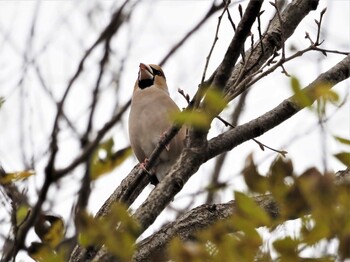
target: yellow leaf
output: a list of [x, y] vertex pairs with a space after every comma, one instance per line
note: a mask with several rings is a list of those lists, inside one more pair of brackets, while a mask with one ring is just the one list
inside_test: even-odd
[[32, 242], [28, 249], [28, 255], [34, 260], [38, 262], [48, 262], [46, 261], [55, 262], [62, 262], [65, 260], [56, 254], [56, 253], [49, 245], [42, 243], [36, 242]]
[[184, 112], [179, 112], [171, 115], [171, 120], [175, 122], [176, 123], [184, 125], [191, 126], [198, 129], [206, 129], [211, 126], [210, 125], [210, 121], [211, 121], [209, 117], [205, 112], [195, 111], [182, 111]]
[[314, 245], [316, 244], [323, 239], [329, 238], [330, 236], [331, 230], [329, 226], [325, 223], [322, 223], [322, 222], [318, 220], [316, 224], [312, 226], [313, 227], [309, 229], [309, 228], [304, 226], [301, 231], [302, 235], [302, 240], [308, 244], [310, 245]]
[[348, 152], [343, 152], [333, 155], [341, 162], [345, 165], [345, 166], [350, 167], [350, 153]]
[[328, 101], [334, 103], [338, 101], [339, 100], [339, 96], [336, 92], [329, 88], [332, 86], [328, 83], [322, 83], [318, 85], [312, 90], [314, 90], [313, 95], [315, 99], [322, 98], [326, 101]]
[[209, 112], [214, 116], [215, 116], [221, 112], [227, 105], [228, 102], [227, 101], [224, 97], [222, 92], [219, 89], [215, 88], [209, 88], [206, 92], [204, 102], [206, 111], [208, 108], [209, 110]]
[[291, 79], [291, 87], [295, 95], [294, 96], [296, 102], [300, 104], [300, 106], [304, 107], [308, 107], [312, 105], [312, 102], [310, 98], [307, 93], [305, 93], [302, 89], [298, 79], [296, 77], [292, 76]]
[[197, 129], [202, 129], [206, 130], [210, 128], [211, 121], [215, 117], [227, 106], [227, 102], [223, 95], [221, 91], [212, 87], [206, 90], [203, 105], [200, 110], [190, 111], [177, 112], [170, 115], [170, 119], [174, 122], [179, 124], [193, 127]]
[[268, 181], [266, 177], [261, 175], [260, 175], [254, 162], [252, 154], [251, 154], [247, 157], [245, 167], [243, 171], [243, 175], [246, 183], [250, 190], [254, 192], [262, 193], [266, 193], [268, 190]]
[[42, 241], [43, 243], [48, 245], [49, 246], [54, 249], [55, 248], [61, 243], [64, 238], [65, 232], [65, 227], [64, 222], [62, 218], [58, 216], [48, 215], [41, 215], [36, 223], [34, 228], [36, 233]]
[[139, 225], [132, 219], [125, 206], [119, 203], [114, 203], [109, 214], [110, 215], [104, 217], [95, 219], [90, 215], [85, 212], [80, 213], [78, 217], [78, 226], [80, 233], [79, 238], [79, 242], [83, 247], [94, 246], [99, 246], [104, 245], [109, 252], [117, 257], [122, 261], [130, 261], [135, 249], [135, 241], [139, 234]]
[[346, 145], [350, 145], [350, 140], [348, 139], [337, 136], [334, 136], [335, 139], [339, 142]]
[[250, 223], [254, 224], [254, 226], [269, 226], [271, 222], [271, 220], [268, 214], [251, 198], [240, 192], [235, 192], [235, 202], [236, 200], [238, 214], [243, 218], [250, 221]]
[[91, 177], [94, 180], [105, 174], [110, 172], [123, 163], [132, 153], [131, 147], [127, 147], [119, 150], [113, 153], [114, 140], [111, 138], [105, 142], [100, 144], [93, 154], [90, 165], [90, 169]]
[[31, 170], [26, 170], [24, 171], [8, 173], [3, 174], [5, 175], [0, 176], [0, 184], [6, 184], [14, 182], [25, 179], [35, 174], [35, 172]]
[[26, 218], [27, 218], [29, 214], [28, 214], [30, 211], [29, 207], [26, 205], [20, 205], [16, 212], [16, 217], [17, 225], [21, 225]]
[[274, 247], [279, 253], [287, 258], [298, 258], [298, 247], [299, 241], [291, 238], [292, 237], [287, 236], [286, 238], [280, 239], [274, 241], [273, 244]]

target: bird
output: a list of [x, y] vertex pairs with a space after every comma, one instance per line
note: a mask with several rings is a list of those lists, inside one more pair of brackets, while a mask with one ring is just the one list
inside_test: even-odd
[[[148, 64], [140, 63], [138, 75], [134, 88], [132, 96], [129, 118], [129, 136], [131, 147], [140, 164], [144, 166], [149, 157], [158, 144], [160, 139], [173, 124], [170, 118], [170, 114], [175, 114], [181, 111], [174, 101], [170, 97], [164, 73], [161, 67], [155, 64]], [[184, 147], [184, 142], [186, 135], [186, 130], [183, 126], [177, 134], [169, 143], [162, 152], [154, 166], [151, 170], [146, 170], [150, 176], [150, 182], [156, 186], [167, 175], [171, 167], [175, 162]]]

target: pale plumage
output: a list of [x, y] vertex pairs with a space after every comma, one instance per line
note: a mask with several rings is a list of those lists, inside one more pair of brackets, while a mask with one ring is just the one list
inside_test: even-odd
[[[136, 81], [133, 93], [129, 118], [129, 135], [132, 149], [140, 163], [143, 163], [151, 154], [157, 145], [162, 135], [171, 127], [172, 123], [169, 117], [172, 113], [180, 112], [179, 108], [170, 97], [164, 74], [161, 68], [157, 65], [146, 65], [141, 63], [137, 81]], [[181, 152], [184, 144], [185, 134], [185, 130], [183, 127], [176, 136], [172, 139], [170, 143], [161, 154], [157, 163], [150, 173], [155, 173], [156, 177], [155, 183], [162, 180], [168, 172], [170, 168]]]

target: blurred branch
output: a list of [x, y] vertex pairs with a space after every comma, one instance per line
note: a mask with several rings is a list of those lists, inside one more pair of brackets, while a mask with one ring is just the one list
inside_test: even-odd
[[130, 105], [131, 101], [129, 100], [110, 121], [106, 122], [104, 126], [98, 131], [96, 136], [95, 138], [91, 143], [87, 144], [80, 155], [68, 165], [64, 168], [60, 169], [57, 170], [54, 179], [57, 180], [61, 178], [66, 175], [87, 159], [88, 155], [92, 153], [93, 151], [98, 145], [108, 131], [119, 121]]
[[[57, 107], [57, 102], [56, 102], [53, 94], [49, 87], [48, 87], [44, 78], [38, 65], [35, 61], [33, 61], [33, 65], [37, 75], [39, 82], [41, 85], [43, 89], [48, 96], [54, 103]], [[77, 130], [73, 124], [64, 112], [62, 112], [62, 116], [63, 118], [66, 122], [69, 127], [78, 138], [79, 136], [79, 134]]]
[[[124, 8], [129, 1], [126, 0], [116, 12], [115, 11], [110, 22], [95, 42], [86, 52], [80, 63], [76, 72], [70, 81], [61, 99], [57, 105], [57, 113], [54, 122], [51, 137], [49, 160], [45, 169], [45, 176], [43, 184], [38, 196], [37, 201], [26, 221], [22, 224], [14, 238], [15, 240], [13, 245], [3, 257], [3, 261], [10, 261], [12, 257], [14, 259], [19, 251], [25, 247], [25, 240], [28, 232], [37, 220], [42, 208], [42, 204], [45, 202], [48, 191], [52, 183], [63, 176], [64, 174], [55, 171], [55, 161], [58, 150], [58, 143], [57, 138], [59, 131], [59, 121], [63, 112], [63, 107], [69, 92], [73, 84], [80, 74], [82, 72], [85, 61], [95, 48], [98, 45], [105, 40], [110, 39], [118, 31], [124, 20]], [[66, 171], [71, 170], [78, 165], [71, 165]], [[106, 132], [99, 132], [100, 136]], [[93, 145], [90, 149], [92, 151], [94, 147]], [[83, 152], [89, 152], [87, 149]], [[98, 139], [94, 140], [98, 142]]]
[[[189, 148], [185, 148], [179, 159], [170, 171], [170, 173], [161, 181], [144, 202], [134, 213], [134, 217], [140, 224], [142, 231], [149, 227], [160, 213], [168, 204], [176, 193], [180, 191], [191, 175], [197, 171], [199, 167], [203, 162], [205, 157], [202, 150], [203, 142], [198, 149], [192, 145], [189, 145]], [[244, 35], [249, 33], [247, 29], [238, 29], [244, 27], [242, 23], [247, 23], [246, 26], [250, 28], [252, 25], [251, 17], [250, 19], [244, 17], [251, 16], [254, 12], [258, 14], [262, 3], [257, 1], [251, 1], [248, 6], [240, 23], [237, 28], [237, 31], [234, 37], [235, 41], [242, 41], [241, 37], [245, 39]], [[220, 81], [214, 79], [213, 83], [220, 84], [221, 78], [225, 76], [219, 75]], [[227, 68], [226, 68], [219, 72], [226, 72]], [[231, 43], [230, 48], [236, 45]], [[225, 55], [225, 61], [229, 58]], [[231, 53], [231, 49], [226, 54]], [[178, 166], [180, 162], [182, 166]], [[238, 50], [238, 57], [240, 53]], [[197, 137], [193, 139], [198, 139]]]
[[[19, 119], [20, 143], [22, 160], [25, 167], [27, 169], [33, 168], [33, 164], [32, 159], [28, 161], [26, 151], [26, 144], [25, 142], [28, 137], [32, 141], [33, 133], [28, 134], [28, 129], [31, 130], [33, 129], [26, 126], [26, 113], [28, 113], [28, 110], [26, 110], [27, 91], [25, 88], [24, 83], [30, 67], [30, 61], [32, 57], [33, 47], [33, 43], [36, 31], [37, 19], [40, 8], [41, 3], [37, 1], [34, 11], [32, 15], [32, 19], [28, 37], [26, 40], [27, 45], [26, 46], [25, 51], [23, 55], [23, 60], [22, 73], [18, 83], [20, 90]], [[31, 125], [31, 123], [28, 124]]]
[[[1, 188], [0, 190], [3, 191], [6, 196], [10, 201], [9, 205], [11, 206], [11, 234], [9, 234], [6, 238], [2, 248], [3, 254], [7, 254], [9, 252], [9, 248], [11, 248], [14, 244], [15, 239], [14, 238], [16, 235], [18, 229], [17, 220], [17, 213], [18, 209], [22, 206], [25, 206], [30, 207], [28, 200], [28, 197], [24, 191], [22, 193], [14, 183], [6, 183], [4, 184], [0, 184]], [[5, 171], [2, 167], [0, 162], [0, 177], [2, 177], [6, 176], [6, 172]], [[5, 204], [6, 198], [2, 200], [3, 204]]]
[[[159, 255], [166, 252], [166, 246], [174, 237], [178, 237], [184, 241], [193, 239], [195, 233], [212, 225], [220, 220], [226, 219], [232, 216], [236, 211], [235, 201], [233, 200], [223, 204], [205, 204], [197, 207], [184, 214], [176, 220], [164, 226], [160, 230], [143, 240], [139, 242], [137, 251], [134, 256], [134, 261], [147, 261], [155, 254]], [[260, 197], [256, 197], [255, 201], [269, 212], [273, 213], [276, 208], [276, 205], [271, 196], [264, 196]], [[273, 210], [270, 209], [273, 207]]]
[[124, 21], [125, 15], [123, 10], [129, 1], [126, 0], [118, 10], [113, 14], [110, 22], [105, 29], [94, 43], [85, 53], [78, 66], [77, 70], [69, 82], [67, 87], [62, 97], [57, 106], [57, 113], [54, 122], [51, 138], [50, 149], [51, 153], [45, 172], [48, 174], [53, 172], [54, 168], [54, 164], [56, 156], [58, 150], [57, 141], [57, 137], [59, 130], [59, 120], [62, 114], [65, 101], [72, 86], [83, 70], [84, 64], [86, 60], [95, 48], [102, 42], [109, 39], [109, 41], [118, 30]]
[[[90, 113], [85, 133], [80, 139], [82, 148], [86, 146], [89, 141], [89, 137], [93, 126], [93, 120], [98, 100], [100, 91], [100, 86], [101, 82], [105, 69], [106, 64], [107, 64], [110, 52], [110, 43], [112, 36], [112, 34], [106, 38], [104, 48], [104, 53], [101, 59], [99, 72], [95, 86], [92, 95], [92, 103], [90, 109]], [[84, 174], [79, 192], [76, 208], [76, 214], [80, 210], [84, 210], [88, 203], [91, 191], [90, 185], [91, 181], [90, 169], [91, 157], [93, 149], [90, 154], [86, 156], [85, 173]]]
[[[150, 194], [143, 204], [138, 208], [134, 214], [134, 218], [141, 224], [142, 232], [153, 222], [160, 213], [187, 181], [198, 169], [203, 163], [219, 154], [223, 153], [248, 140], [256, 137], [282, 123], [291, 116], [295, 114], [302, 109], [295, 102], [292, 97], [284, 102], [279, 106], [260, 117], [244, 125], [237, 127], [222, 134], [217, 137], [210, 140], [207, 147], [189, 147], [185, 148], [177, 162], [172, 168], [169, 173], [157, 186]], [[330, 88], [341, 81], [349, 77], [349, 58], [347, 58], [320, 76], [303, 91], [308, 91], [318, 85], [323, 81], [330, 83]], [[299, 11], [306, 14], [318, 5], [313, 3], [307, 11], [303, 10]], [[292, 12], [289, 14], [298, 17], [298, 23], [305, 17]], [[176, 133], [176, 127], [173, 127], [167, 135]], [[268, 48], [275, 45], [274, 41], [263, 46], [269, 45]], [[288, 20], [287, 14], [282, 13], [281, 17]], [[165, 142], [162, 140], [156, 150], [161, 150], [161, 144]], [[105, 250], [100, 250], [99, 255], [103, 257]], [[141, 177], [134, 174], [134, 182]], [[119, 186], [116, 191], [120, 192], [124, 189]], [[108, 204], [106, 209], [103, 210], [104, 214], [108, 213]], [[300, 1], [294, 1], [293, 4], [300, 4]], [[256, 60], [253, 64], [259, 65]], [[226, 79], [227, 83], [232, 79]], [[75, 262], [80, 260], [71, 260]], [[236, 69], [232, 71], [234, 73]]]
[[[244, 142], [260, 135], [270, 130], [276, 126], [282, 123], [290, 117], [298, 112], [302, 109], [295, 101], [294, 96], [283, 102], [277, 107], [256, 119], [228, 131], [208, 141], [208, 147], [203, 150], [196, 148], [185, 148], [179, 158], [166, 177], [160, 182], [136, 211], [133, 216], [140, 224], [142, 232], [151, 224], [164, 208], [171, 200], [182, 188], [185, 183], [199, 168], [203, 163], [216, 156], [224, 152], [231, 150], [238, 145]], [[350, 77], [350, 55], [332, 68], [318, 77], [308, 86], [302, 90], [306, 92], [310, 92], [322, 83], [326, 82], [330, 84], [327, 88], [331, 88], [338, 83]], [[106, 252], [103, 248], [97, 256], [102, 257]]]
[[[206, 148], [197, 148], [192, 146], [184, 149], [180, 157], [167, 176], [157, 186], [150, 194], [143, 204], [137, 209], [134, 215], [135, 219], [140, 222], [143, 231], [151, 224], [158, 215], [171, 200], [176, 193], [180, 191], [190, 176], [196, 172], [202, 163], [208, 160], [205, 152]], [[223, 78], [219, 77], [219, 80], [216, 80], [217, 83], [224, 83], [224, 80], [229, 81], [229, 79], [222, 74]], [[226, 65], [224, 70], [221, 72], [233, 70], [233, 65]], [[232, 50], [232, 47], [236, 45], [231, 43], [231, 51], [238, 57], [240, 53], [239, 51]], [[226, 62], [230, 63], [232, 62], [227, 55], [226, 58]], [[250, 32], [245, 29], [241, 34], [247, 34]], [[300, 22], [304, 16], [297, 16]], [[203, 145], [203, 141], [198, 141], [199, 145]], [[252, 18], [248, 19], [249, 23], [252, 23]], [[241, 39], [240, 34], [235, 38]], [[213, 76], [218, 77], [214, 72]], [[256, 4], [253, 0], [253, 5]], [[191, 103], [188, 107], [191, 108]], [[255, 13], [258, 15], [259, 11]], [[210, 78], [212, 81], [213, 77]], [[306, 13], [310, 11], [309, 9]]]

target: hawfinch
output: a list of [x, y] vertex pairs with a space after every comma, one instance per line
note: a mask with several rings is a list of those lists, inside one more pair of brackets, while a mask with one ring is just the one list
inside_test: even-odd
[[[163, 134], [173, 125], [169, 115], [180, 111], [174, 101], [170, 98], [165, 76], [160, 66], [152, 64], [148, 65], [141, 63], [139, 66], [138, 78], [135, 84], [133, 93], [129, 118], [129, 137], [133, 151], [140, 163], [144, 163], [156, 147]], [[183, 149], [186, 129], [182, 128], [166, 147], [161, 154], [154, 168], [149, 171], [151, 183], [155, 185], [163, 179], [167, 174], [171, 166], [172, 166]]]

